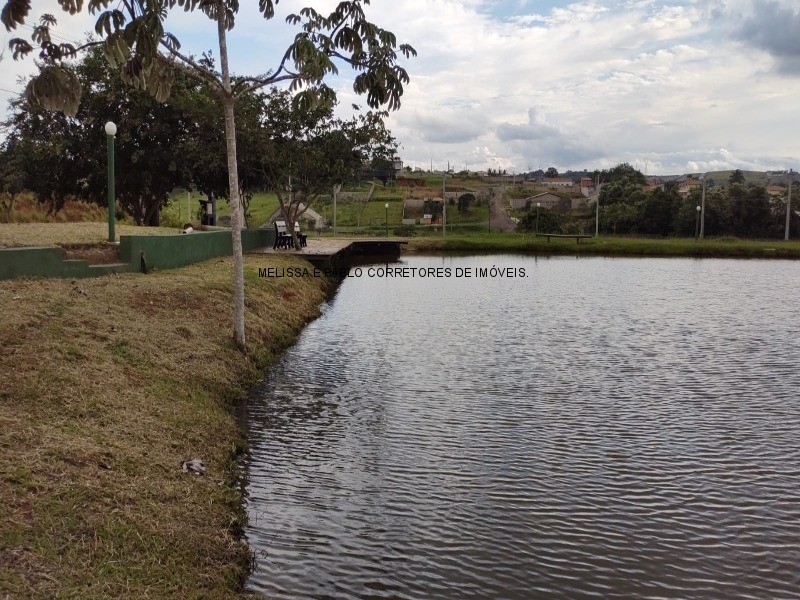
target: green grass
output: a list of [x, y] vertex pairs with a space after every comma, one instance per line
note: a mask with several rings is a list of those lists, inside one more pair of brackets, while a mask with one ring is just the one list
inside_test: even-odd
[[781, 258], [800, 259], [800, 241], [756, 241], [731, 238], [709, 239], [697, 243], [691, 238], [650, 239], [603, 237], [582, 240], [579, 244], [573, 239], [552, 239], [549, 243], [543, 235], [538, 237], [531, 234], [520, 234], [487, 233], [467, 235], [448, 235], [445, 239], [437, 238], [414, 240], [411, 245], [411, 251], [466, 251], [489, 252], [517, 252], [549, 254], [575, 254], [619, 256], [677, 256], [700, 257]]
[[[247, 352], [237, 352], [231, 340], [231, 259], [221, 258], [179, 269], [82, 280], [80, 295], [70, 279], [20, 279], [0, 282], [0, 347], [0, 432], [0, 598], [242, 598], [241, 587], [251, 556], [236, 535], [245, 519], [234, 457], [244, 446], [231, 406], [249, 384], [261, 377], [268, 363], [292, 341], [305, 322], [317, 314], [326, 283], [319, 279], [253, 277], [259, 268], [308, 265], [293, 256], [246, 256]], [[201, 457], [209, 470], [204, 477], [181, 472], [182, 459]]]
[[[388, 212], [388, 220], [390, 229], [399, 226], [402, 221], [402, 213], [403, 205], [401, 200], [381, 200], [366, 202], [337, 202], [337, 227], [355, 227], [370, 228], [385, 227], [387, 210], [385, 204], [389, 203]], [[318, 203], [313, 206], [314, 210], [321, 214], [329, 223], [333, 224], [333, 203]]]
[[[197, 191], [189, 193], [188, 208], [187, 207], [187, 192], [183, 190], [175, 190], [170, 196], [168, 203], [161, 211], [161, 218], [162, 224], [168, 224], [173, 227], [181, 227], [185, 222], [199, 223], [199, 200], [206, 197]], [[249, 207], [250, 219], [250, 228], [259, 228], [279, 206], [277, 196], [273, 193], [258, 192], [254, 194]], [[219, 200], [217, 204], [218, 217], [226, 217], [230, 215], [230, 204], [225, 200]]]
[[[765, 186], [769, 183], [765, 173], [756, 171], [742, 171], [746, 183], [762, 186]], [[707, 178], [712, 179], [716, 185], [728, 185], [730, 176], [734, 173], [733, 169], [724, 171], [709, 172], [705, 174]], [[700, 174], [695, 174], [695, 176], [700, 176]]]
[[[345, 232], [349, 229], [359, 229], [366, 233], [383, 233], [386, 223], [386, 206], [388, 202], [388, 223], [391, 230], [402, 225], [403, 213], [403, 201], [399, 196], [392, 199], [384, 199], [367, 202], [337, 202], [337, 229], [342, 228]], [[461, 214], [455, 206], [447, 205], [447, 225], [450, 230], [485, 232], [487, 228], [489, 210], [487, 206], [474, 206], [465, 214]], [[314, 206], [315, 210], [325, 217], [329, 223], [333, 223], [333, 203], [321, 203]], [[431, 226], [419, 226], [415, 227], [415, 235], [441, 235], [441, 225]], [[407, 218], [421, 218], [421, 210], [417, 209], [407, 214]]]

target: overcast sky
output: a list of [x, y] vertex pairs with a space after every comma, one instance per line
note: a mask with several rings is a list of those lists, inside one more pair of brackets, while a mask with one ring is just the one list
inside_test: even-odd
[[[737, 168], [752, 170], [800, 168], [800, 6], [796, 0], [763, 0], [588, 2], [571, 3], [525, 0], [373, 0], [367, 16], [416, 48], [419, 56], [403, 63], [411, 77], [399, 110], [390, 117], [389, 126], [401, 144], [401, 155], [407, 165], [441, 169], [449, 162], [459, 170], [507, 169], [509, 173], [554, 166], [560, 170], [607, 168], [626, 161], [649, 174], [673, 174]], [[241, 74], [257, 74], [275, 65], [293, 34], [282, 18], [309, 4], [320, 10], [334, 6], [334, 1], [281, 0], [275, 20], [266, 22], [258, 15], [255, 2], [241, 0], [242, 10], [230, 40], [233, 70]], [[185, 51], [197, 53], [216, 48], [215, 27], [202, 15], [176, 13], [167, 27], [183, 41]], [[33, 17], [48, 11], [59, 17], [58, 39], [77, 40], [93, 27], [91, 16], [69, 17], [54, 0], [34, 1]], [[18, 87], [17, 76], [31, 70], [31, 62], [14, 63], [7, 48], [0, 64], [0, 100], [4, 103]], [[336, 82], [343, 110], [365, 101], [353, 95], [351, 74], [344, 68]], [[1, 31], [3, 48], [16, 35]]]

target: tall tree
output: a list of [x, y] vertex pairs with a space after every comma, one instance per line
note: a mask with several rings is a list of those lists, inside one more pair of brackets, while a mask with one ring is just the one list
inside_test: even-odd
[[13, 212], [15, 202], [19, 194], [25, 189], [25, 185], [28, 174], [23, 154], [20, 150], [19, 142], [13, 137], [8, 137], [0, 147], [0, 222], [10, 222]]
[[[395, 35], [367, 20], [364, 9], [370, 0], [341, 1], [327, 16], [309, 7], [287, 17], [287, 22], [300, 28], [292, 43], [265, 75], [241, 78], [233, 85], [227, 47], [227, 35], [234, 28], [239, 6], [238, 0], [166, 0], [162, 3], [143, 0], [125, 0], [112, 4], [110, 0], [89, 0], [88, 9], [93, 14], [100, 12], [94, 29], [103, 39], [105, 54], [112, 67], [120, 67], [123, 80], [141, 89], [148, 89], [161, 102], [169, 97], [175, 69], [180, 69], [206, 82], [218, 97], [224, 119], [232, 229], [234, 276], [234, 341], [242, 349], [245, 344], [243, 259], [241, 241], [242, 218], [240, 201], [234, 105], [241, 95], [279, 82], [289, 82], [299, 106], [309, 109], [320, 102], [332, 102], [336, 93], [323, 82], [326, 76], [339, 71], [334, 61], [342, 61], [359, 71], [354, 80], [354, 91], [366, 95], [369, 106], [375, 108], [385, 105], [391, 110], [398, 108], [404, 85], [408, 82], [407, 72], [397, 64], [398, 50], [407, 58], [417, 53], [410, 45], [397, 43]], [[77, 111], [82, 87], [67, 61], [80, 49], [68, 44], [54, 44], [49, 30], [57, 21], [47, 14], [33, 30], [32, 40], [40, 49], [40, 73], [27, 85], [26, 94], [31, 101], [72, 115]], [[215, 24], [220, 54], [220, 73], [181, 53], [179, 40], [163, 28], [169, 12], [176, 8], [183, 10], [200, 10]], [[33, 0], [6, 0], [0, 19], [9, 31], [26, 22]], [[34, 48], [27, 40], [15, 38], [9, 42], [15, 59], [28, 55]], [[259, 9], [265, 20], [273, 19], [278, 0], [259, 0]], [[84, 0], [58, 0], [63, 9], [71, 14], [80, 12]]]
[[735, 169], [729, 177], [729, 184], [745, 184], [746, 180], [744, 174], [740, 169]]
[[288, 227], [297, 242], [294, 224], [321, 194], [329, 192], [334, 184], [340, 184], [352, 179], [358, 170], [366, 163], [382, 159], [389, 160], [396, 150], [396, 143], [384, 124], [385, 112], [368, 111], [345, 121], [333, 116], [333, 106], [320, 104], [308, 110], [301, 110], [292, 102], [289, 93], [274, 89], [265, 99], [263, 138], [260, 154], [262, 158], [262, 171], [268, 187], [275, 192]]
[[670, 191], [665, 191], [658, 188], [647, 194], [644, 203], [639, 230], [643, 233], [667, 236], [675, 232], [676, 219], [681, 200], [674, 188]]
[[[71, 117], [33, 105], [24, 96], [12, 102], [12, 114], [7, 123], [18, 151], [24, 152], [28, 171], [34, 173], [49, 172], [50, 177], [28, 177], [25, 185], [53, 210], [58, 210], [67, 196], [78, 196], [103, 205], [107, 202], [105, 169], [106, 153], [103, 126], [111, 118], [117, 123], [119, 131], [115, 145], [118, 167], [116, 171], [117, 190], [116, 194], [119, 210], [131, 216], [137, 224], [158, 225], [161, 208], [174, 188], [205, 180], [214, 174], [208, 163], [215, 163], [224, 170], [225, 150], [221, 119], [210, 120], [203, 85], [177, 72], [169, 103], [159, 103], [149, 93], [129, 87], [108, 70], [101, 48], [94, 45], [74, 64], [74, 71], [84, 91], [78, 111]], [[194, 152], [196, 140], [202, 140], [202, 152]], [[207, 141], [214, 137], [220, 141], [215, 146]], [[205, 168], [196, 169], [198, 162]]]

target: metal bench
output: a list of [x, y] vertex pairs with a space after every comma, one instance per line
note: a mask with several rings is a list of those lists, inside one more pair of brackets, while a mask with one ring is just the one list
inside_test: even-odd
[[547, 238], [547, 242], [550, 242], [550, 238], [562, 238], [575, 239], [578, 244], [581, 239], [585, 239], [595, 237], [588, 234], [552, 234], [542, 233], [535, 235], [543, 236]]
[[273, 249], [288, 249], [292, 247], [292, 238], [289, 232], [285, 221], [274, 221], [275, 231], [275, 239]]
[[[294, 241], [285, 221], [274, 221], [275, 231], [275, 241], [272, 249], [287, 249], [294, 248]], [[302, 233], [301, 234], [299, 223], [295, 220], [294, 228], [299, 244], [300, 248], [307, 247], [307, 235]]]
[[307, 245], [307, 235], [302, 233], [301, 234], [299, 222], [295, 221], [294, 230], [298, 238], [299, 243], [301, 248], [306, 247]]

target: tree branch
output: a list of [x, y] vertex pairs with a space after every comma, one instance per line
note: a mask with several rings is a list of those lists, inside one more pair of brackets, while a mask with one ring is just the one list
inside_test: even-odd
[[186, 74], [195, 78], [211, 84], [214, 89], [218, 92], [222, 91], [222, 87], [221, 83], [213, 73], [198, 64], [190, 58], [184, 55], [161, 40], [160, 44], [165, 47], [170, 54], [182, 62], [174, 63]]
[[245, 88], [239, 94], [245, 95], [268, 85], [284, 81], [296, 80], [300, 75], [289, 72], [287, 74], [279, 77], [271, 76], [267, 78], [263, 79], [254, 78], [250, 77], [242, 79], [241, 81], [254, 81], [255, 83]]

